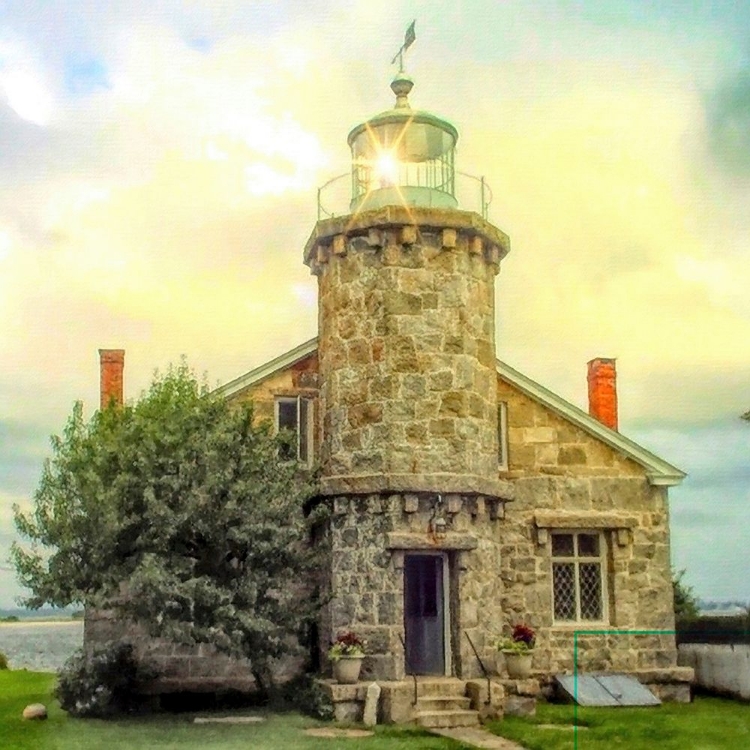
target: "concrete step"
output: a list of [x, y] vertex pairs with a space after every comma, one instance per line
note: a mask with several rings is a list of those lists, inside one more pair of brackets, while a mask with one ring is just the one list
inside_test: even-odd
[[470, 699], [465, 696], [450, 695], [446, 696], [427, 696], [419, 697], [417, 703], [417, 711], [423, 711], [468, 710], [470, 707]]
[[415, 720], [417, 724], [425, 728], [475, 727], [480, 724], [478, 711], [462, 710], [433, 710], [431, 711], [418, 711], [415, 715]]

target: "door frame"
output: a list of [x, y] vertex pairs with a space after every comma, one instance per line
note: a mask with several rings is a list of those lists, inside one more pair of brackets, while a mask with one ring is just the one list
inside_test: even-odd
[[[415, 549], [404, 551], [403, 584], [404, 594], [406, 590], [406, 556], [425, 556], [440, 557], [442, 561], [442, 583], [443, 617], [444, 663], [445, 667], [444, 676], [452, 676], [452, 659], [451, 636], [450, 579], [450, 563], [448, 553], [442, 550], [428, 550]], [[404, 638], [406, 635], [406, 608], [404, 608], [403, 620]], [[407, 670], [406, 659], [406, 654], [404, 654], [404, 669]]]

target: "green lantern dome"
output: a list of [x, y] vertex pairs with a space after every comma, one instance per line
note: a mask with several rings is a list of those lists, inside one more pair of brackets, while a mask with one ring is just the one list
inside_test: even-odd
[[378, 208], [388, 205], [411, 205], [425, 207], [455, 208], [458, 204], [455, 195], [455, 150], [458, 134], [454, 126], [429, 112], [414, 110], [410, 107], [408, 96], [414, 84], [411, 78], [402, 71], [392, 81], [391, 88], [396, 96], [396, 102], [393, 108], [377, 115], [352, 129], [347, 139], [352, 152], [352, 194], [350, 208], [352, 212]]

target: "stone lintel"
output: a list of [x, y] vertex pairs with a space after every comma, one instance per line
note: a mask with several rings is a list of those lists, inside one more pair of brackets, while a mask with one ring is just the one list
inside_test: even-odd
[[[474, 242], [474, 248], [491, 247], [498, 247], [497, 262], [503, 259], [510, 250], [510, 241], [506, 234], [476, 213], [452, 208], [419, 207], [415, 206], [387, 206], [380, 208], [322, 220], [317, 222], [304, 248], [304, 262], [314, 270], [318, 246], [330, 247], [335, 236], [339, 235], [368, 237], [368, 243], [373, 240], [372, 229], [382, 230], [412, 226], [419, 227], [420, 231], [431, 229], [441, 232], [446, 229], [452, 229], [478, 238], [479, 242]], [[443, 234], [443, 243], [447, 237]]]
[[319, 484], [319, 494], [323, 496], [360, 494], [391, 493], [409, 493], [454, 494], [468, 496], [480, 495], [488, 500], [495, 499], [500, 505], [515, 500], [515, 488], [513, 482], [473, 475], [434, 473], [436, 474], [382, 474], [334, 476], [322, 477]]
[[536, 511], [535, 516], [535, 524], [538, 529], [571, 529], [575, 528], [586, 529], [633, 529], [639, 524], [635, 516], [613, 512], [583, 511], [578, 512], [558, 511]]
[[446, 532], [444, 536], [439, 538], [426, 534], [402, 532], [388, 532], [386, 540], [386, 548], [393, 550], [470, 550], [475, 549], [478, 545], [476, 537], [470, 534], [454, 532]]

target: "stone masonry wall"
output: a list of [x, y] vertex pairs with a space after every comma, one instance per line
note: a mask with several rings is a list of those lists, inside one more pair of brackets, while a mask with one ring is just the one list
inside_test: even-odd
[[444, 537], [438, 539], [429, 531], [435, 498], [426, 494], [371, 495], [333, 498], [329, 530], [331, 549], [331, 582], [334, 595], [324, 614], [323, 642], [331, 641], [339, 631], [353, 629], [367, 640], [367, 657], [363, 666], [364, 679], [401, 680], [405, 674], [403, 649], [399, 636], [404, 634], [404, 555], [410, 553], [443, 552], [447, 555], [452, 585], [449, 605], [453, 672], [466, 678], [480, 675], [480, 668], [464, 633], [469, 634], [488, 665], [494, 665], [494, 642], [501, 633], [503, 584], [500, 575], [500, 535], [502, 531], [502, 505], [480, 497], [453, 495], [446, 499], [445, 514], [448, 526]]
[[[515, 485], [515, 501], [508, 506], [502, 536], [500, 575], [503, 581], [502, 611], [505, 622], [527, 621], [539, 631], [534, 668], [552, 672], [573, 670], [574, 630], [585, 631], [586, 625], [553, 624], [550, 530], [603, 529], [608, 549], [608, 620], [587, 629], [674, 630], [674, 625], [669, 543], [669, 525], [666, 487], [652, 486], [640, 466], [498, 378], [498, 400], [508, 403], [509, 471], [501, 475]], [[618, 635], [594, 636], [578, 635], [579, 667], [586, 669], [614, 668], [631, 671], [673, 668], [676, 664], [676, 645], [672, 635]]]
[[267, 421], [273, 424], [275, 417], [275, 398], [280, 397], [302, 396], [314, 400], [314, 455], [319, 455], [321, 439], [320, 425], [319, 394], [318, 355], [316, 351], [283, 370], [277, 371], [267, 378], [234, 395], [231, 402], [240, 404], [245, 401], [253, 401], [256, 421]]
[[320, 222], [306, 249], [306, 260], [319, 278], [319, 349], [323, 438], [321, 461], [323, 494], [382, 491], [465, 491], [491, 494], [496, 473], [497, 453], [494, 335], [494, 284], [505, 236], [477, 216], [456, 210], [414, 209], [394, 220], [392, 207], [359, 216], [360, 228], [345, 222]]

